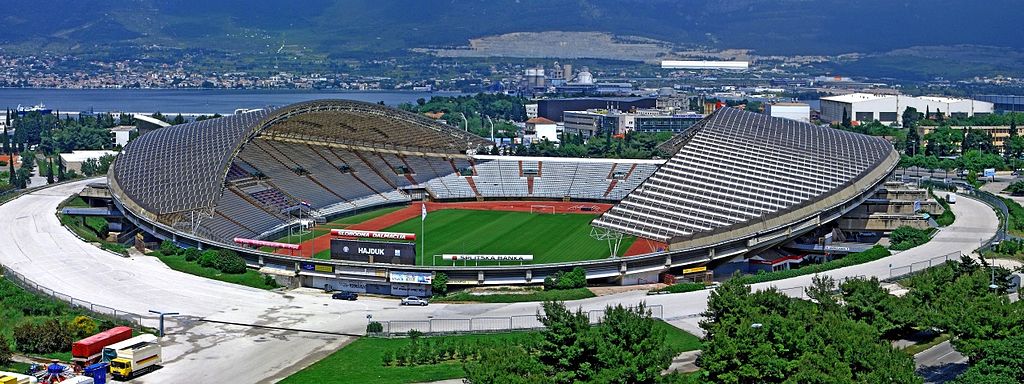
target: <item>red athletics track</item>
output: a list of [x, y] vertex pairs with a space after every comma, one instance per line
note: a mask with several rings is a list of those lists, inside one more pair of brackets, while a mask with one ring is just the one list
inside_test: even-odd
[[[532, 207], [541, 206], [554, 207], [554, 213], [600, 214], [610, 209], [615, 204], [580, 202], [518, 201], [473, 201], [469, 202], [425, 202], [428, 212], [447, 209], [483, 210], [531, 212]], [[413, 203], [407, 207], [364, 222], [344, 227], [350, 229], [373, 231], [379, 231], [410, 219], [418, 217], [421, 213], [421, 203]], [[667, 248], [665, 244], [643, 239], [637, 239], [627, 251], [625, 255], [629, 256], [648, 253]], [[308, 251], [312, 245], [318, 251], [329, 249], [331, 236], [327, 234], [301, 243], [302, 255], [309, 258]], [[281, 249], [276, 252], [282, 254], [291, 254], [291, 251]], [[583, 206], [591, 209], [588, 211], [582, 210]]]

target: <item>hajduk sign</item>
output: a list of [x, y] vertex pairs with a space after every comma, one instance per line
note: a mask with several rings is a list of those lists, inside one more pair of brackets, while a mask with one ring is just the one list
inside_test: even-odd
[[241, 238], [236, 238], [232, 239], [235, 243], [248, 245], [259, 246], [263, 246], [276, 248], [281, 249], [297, 250], [301, 249], [299, 244], [294, 244], [275, 242], [261, 240]]
[[442, 254], [442, 260], [451, 261], [510, 261], [514, 262], [531, 261], [533, 260], [533, 255], [497, 255], [475, 254]]
[[381, 232], [375, 231], [349, 230], [345, 229], [332, 229], [331, 233], [336, 236], [348, 237], [380, 239], [403, 240], [415, 240], [417, 236], [413, 233]]

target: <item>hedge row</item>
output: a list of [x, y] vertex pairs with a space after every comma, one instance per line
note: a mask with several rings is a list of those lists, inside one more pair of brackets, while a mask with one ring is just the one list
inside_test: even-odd
[[864, 263], [880, 259], [892, 255], [887, 248], [877, 245], [865, 251], [849, 254], [842, 258], [819, 264], [808, 265], [797, 269], [784, 270], [771, 272], [762, 272], [757, 274], [740, 276], [736, 277], [742, 284], [752, 284], [778, 280], [810, 274], [815, 274], [831, 270]]

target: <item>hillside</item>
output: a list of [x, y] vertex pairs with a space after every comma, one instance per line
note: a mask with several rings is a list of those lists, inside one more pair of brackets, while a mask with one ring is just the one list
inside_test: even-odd
[[1019, 39], [1017, 15], [1024, 13], [1024, 1], [992, 0], [983, 4], [961, 0], [734, 0], [727, 2], [680, 0], [587, 0], [567, 1], [521, 0], [514, 2], [435, 0], [382, 2], [362, 0], [304, 0], [296, 4], [267, 0], [220, 0], [216, 1], [166, 0], [44, 1], [8, 0], [0, 13], [4, 33], [0, 34], [0, 46], [10, 50], [84, 51], [98, 48], [157, 45], [184, 48], [205, 48], [234, 52], [279, 52], [289, 50], [346, 57], [402, 53], [412, 48], [442, 48], [468, 45], [470, 39], [516, 32], [565, 31], [595, 31], [660, 40], [684, 47], [747, 48], [758, 54], [833, 54], [851, 52], [882, 52], [915, 46], [943, 46], [966, 44], [1024, 48], [1024, 40]]

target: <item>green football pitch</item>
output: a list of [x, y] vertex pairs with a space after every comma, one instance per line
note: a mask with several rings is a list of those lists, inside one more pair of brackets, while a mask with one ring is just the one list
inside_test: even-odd
[[[610, 253], [607, 241], [590, 238], [590, 222], [597, 215], [579, 214], [536, 214], [524, 212], [446, 209], [428, 213], [425, 223], [426, 236], [420, 232], [421, 224], [419, 217], [405, 221], [385, 229], [385, 231], [417, 233], [417, 252], [425, 239], [425, 251], [419, 258], [419, 263], [429, 265], [433, 262], [433, 255], [452, 254], [534, 254], [533, 264], [573, 261], [606, 258]], [[621, 257], [636, 238], [625, 236], [618, 251]], [[438, 256], [435, 261], [439, 265], [444, 263]]]

